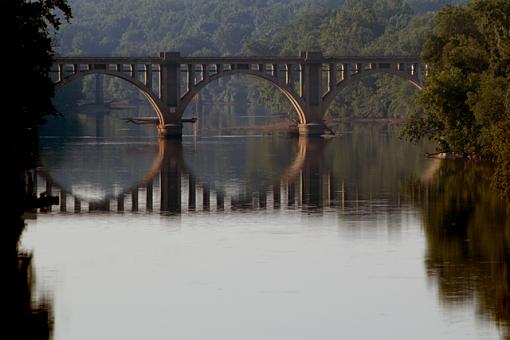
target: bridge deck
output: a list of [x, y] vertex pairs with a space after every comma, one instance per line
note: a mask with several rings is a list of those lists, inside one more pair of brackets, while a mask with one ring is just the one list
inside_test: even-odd
[[[174, 60], [184, 64], [240, 64], [244, 63], [253, 64], [259, 64], [273, 63], [284, 64], [298, 64], [306, 61], [305, 57], [293, 56], [217, 56], [213, 57], [178, 57]], [[134, 64], [159, 64], [163, 62], [163, 58], [159, 57], [140, 57], [136, 56], [132, 57], [92, 56], [87, 56], [65, 57], [56, 56], [56, 62], [68, 64]], [[397, 63], [415, 62], [419, 61], [419, 56], [334, 56], [330, 57], [324, 57], [317, 59], [325, 63], [340, 63], [363, 62], [382, 63], [386, 62]]]

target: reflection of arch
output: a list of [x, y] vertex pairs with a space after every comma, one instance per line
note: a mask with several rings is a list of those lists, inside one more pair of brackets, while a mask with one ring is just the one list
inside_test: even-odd
[[165, 158], [165, 144], [166, 146], [165, 140], [159, 139], [158, 146], [158, 153], [156, 158], [152, 164], [149, 170], [137, 185], [124, 191], [124, 193], [128, 193], [136, 188], [136, 187], [143, 186], [152, 181], [158, 174], [161, 168]]
[[[179, 169], [180, 173], [189, 175], [195, 178], [192, 170], [186, 163], [183, 157], [182, 150], [182, 144], [177, 141], [167, 141], [159, 138], [157, 155], [152, 163], [150, 168], [142, 178], [135, 184], [129, 187], [124, 188], [119, 194], [108, 194], [99, 201], [115, 200], [118, 196], [129, 194], [138, 189], [152, 184], [153, 180], [159, 176], [163, 168], [169, 165], [175, 169]], [[293, 160], [280, 177], [280, 181], [291, 181], [298, 177], [303, 167], [307, 154], [307, 147], [310, 141], [306, 138], [294, 139], [297, 143], [297, 152]], [[60, 191], [86, 202], [94, 202], [95, 200], [88, 200], [80, 197], [80, 195], [67, 190], [56, 180], [52, 177], [50, 173], [44, 169], [38, 171], [39, 175], [51, 183], [52, 187], [56, 188]]]
[[164, 105], [160, 98], [158, 98], [150, 88], [140, 81], [124, 73], [116, 71], [96, 69], [92, 69], [94, 70], [81, 71], [65, 77], [65, 78], [55, 83], [55, 88], [58, 89], [63, 87], [73, 81], [85, 76], [90, 75], [106, 75], [122, 79], [135, 86], [144, 96], [155, 111], [158, 117], [160, 124], [163, 125], [164, 123], [165, 112]]
[[281, 180], [285, 181], [290, 182], [294, 180], [294, 178], [298, 177], [304, 165], [306, 159], [307, 151], [307, 147], [310, 141], [306, 138], [298, 138], [298, 148], [296, 156], [294, 160], [291, 164], [287, 169], [281, 178]]
[[205, 87], [214, 81], [216, 81], [222, 78], [239, 74], [253, 76], [268, 81], [279, 89], [282, 94], [290, 101], [298, 116], [300, 124], [306, 124], [306, 115], [303, 108], [305, 107], [302, 99], [297, 94], [294, 89], [289, 86], [278, 81], [276, 77], [261, 71], [244, 69], [236, 69], [232, 70], [227, 70], [211, 75], [195, 84], [192, 91], [188, 91], [181, 99], [181, 104], [183, 108], [182, 113], [190, 103], [196, 94], [197, 94]]
[[[139, 211], [139, 197], [140, 189], [147, 194], [140, 199], [145, 200], [145, 212], [153, 211], [153, 202], [157, 202], [158, 194], [160, 198], [159, 203], [161, 212], [181, 213], [181, 206], [187, 201], [181, 199], [181, 193], [188, 191], [188, 204], [190, 211], [197, 209], [196, 199], [201, 191], [203, 196], [203, 209], [209, 209], [210, 203], [210, 192], [215, 191], [217, 196], [216, 200], [217, 210], [222, 210], [225, 199], [225, 191], [220, 187], [216, 188], [206, 179], [199, 176], [195, 177], [191, 169], [185, 162], [182, 151], [182, 144], [178, 141], [170, 141], [160, 140], [158, 144], [158, 152], [150, 168], [136, 184], [123, 188], [119, 194], [111, 194], [95, 199], [82, 198], [79, 194], [68, 191], [52, 179], [51, 175], [43, 170], [40, 174], [46, 181], [47, 192], [51, 194], [52, 187], [59, 191], [61, 199], [60, 211], [64, 212], [68, 211], [70, 197], [74, 197], [74, 212], [82, 212], [82, 202], [87, 202], [89, 211], [125, 211], [124, 199], [131, 197], [131, 212]], [[302, 188], [301, 194], [305, 203], [319, 206], [322, 193], [321, 185], [322, 177], [317, 177], [317, 169], [322, 169], [323, 146], [330, 140], [301, 138], [292, 140], [297, 144], [292, 144], [292, 149], [296, 151], [290, 165], [274, 178], [273, 191], [276, 184], [278, 192], [281, 185], [298, 185]], [[253, 192], [258, 191], [259, 197], [265, 197], [267, 186], [259, 185]], [[156, 183], [156, 189], [159, 180], [159, 193], [153, 189]], [[274, 196], [274, 201], [279, 203], [280, 197]], [[186, 187], [182, 187], [182, 183], [187, 183]], [[261, 203], [260, 208], [267, 205]], [[241, 185], [240, 189], [248, 188]], [[265, 198], [261, 201], [265, 202]]]
[[336, 84], [334, 91], [330, 91], [323, 97], [324, 109], [325, 113], [334, 100], [337, 93], [344, 88], [360, 80], [366, 76], [377, 74], [388, 74], [393, 75], [407, 81], [413, 85], [419, 90], [423, 90], [423, 85], [419, 78], [414, 75], [410, 73], [394, 69], [378, 68], [374, 69], [364, 70], [353, 74]]
[[[109, 200], [114, 199], [118, 196], [122, 195], [127, 194], [140, 187], [145, 186], [150, 183], [153, 178], [158, 175], [160, 169], [164, 160], [165, 156], [165, 141], [158, 139], [158, 151], [147, 173], [135, 184], [128, 187], [123, 188], [121, 192], [116, 195], [112, 193], [106, 195], [100, 200]], [[71, 195], [85, 202], [89, 201], [90, 202], [95, 200], [90, 200], [86, 199], [64, 187], [59, 181], [54, 179], [50, 173], [43, 167], [42, 169], [38, 170], [38, 174], [47, 181], [51, 183], [53, 187], [55, 187], [66, 194]]]
[[[141, 187], [144, 187], [150, 184], [156, 178], [160, 175], [161, 170], [166, 163], [170, 163], [174, 165], [184, 173], [191, 173], [190, 169], [185, 162], [182, 156], [182, 144], [177, 141], [169, 141], [162, 139], [158, 139], [158, 153], [147, 173], [134, 185], [124, 188], [118, 195], [110, 194], [105, 196], [101, 201], [112, 200], [119, 196], [131, 193]], [[38, 170], [38, 174], [51, 183], [53, 187], [57, 188], [61, 191], [71, 195], [75, 196], [81, 200], [88, 201], [71, 192], [64, 189], [62, 185], [57, 181], [54, 180], [48, 171], [42, 170]]]

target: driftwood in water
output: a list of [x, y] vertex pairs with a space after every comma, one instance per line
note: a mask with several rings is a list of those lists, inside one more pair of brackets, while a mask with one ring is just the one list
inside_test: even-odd
[[132, 117], [128, 118], [125, 118], [124, 121], [138, 125], [157, 125], [159, 124], [159, 120], [158, 118], [148, 117], [140, 117], [138, 118]]
[[[132, 117], [128, 118], [125, 118], [124, 121], [132, 123], [139, 125], [159, 125], [159, 122], [160, 123], [158, 118], [148, 117]], [[183, 123], [195, 123], [197, 120], [197, 118], [189, 118], [185, 119], [181, 119], [182, 124]]]

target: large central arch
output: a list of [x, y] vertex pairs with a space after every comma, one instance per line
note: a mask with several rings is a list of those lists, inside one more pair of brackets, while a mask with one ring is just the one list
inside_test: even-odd
[[300, 124], [306, 124], [307, 121], [305, 112], [303, 108], [304, 106], [303, 100], [299, 97], [294, 89], [289, 86], [278, 81], [276, 77], [260, 71], [252, 70], [237, 69], [235, 70], [227, 70], [210, 76], [202, 80], [195, 84], [192, 91], [188, 91], [181, 99], [181, 105], [182, 109], [181, 112], [183, 113], [194, 97], [205, 87], [211, 83], [225, 77], [228, 77], [236, 75], [246, 75], [259, 78], [267, 81], [273, 85], [290, 101], [298, 116]]
[[160, 125], [165, 125], [166, 110], [165, 106], [159, 97], [157, 97], [151, 89], [139, 80], [132, 77], [124, 73], [116, 71], [108, 70], [95, 69], [93, 70], [81, 71], [68, 76], [59, 81], [55, 83], [55, 89], [60, 89], [67, 85], [73, 81], [81, 78], [88, 75], [106, 75], [118, 78], [123, 80], [135, 86], [140, 92], [144, 96], [155, 111], [159, 121]]

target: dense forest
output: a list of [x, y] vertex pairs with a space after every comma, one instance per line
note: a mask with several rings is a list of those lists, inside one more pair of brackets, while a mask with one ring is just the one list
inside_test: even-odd
[[[104, 55], [156, 55], [160, 51], [179, 51], [184, 55], [231, 55], [235, 54], [296, 55], [303, 50], [320, 50], [329, 55], [418, 55], [421, 50], [426, 32], [432, 28], [433, 12], [446, 5], [463, 1], [445, 0], [310, 0], [220, 0], [216, 1], [198, 0], [101, 0], [81, 1], [75, 0], [69, 2], [75, 13], [70, 25], [63, 26], [58, 38], [56, 51], [63, 55], [97, 54]], [[363, 81], [339, 94], [330, 111], [330, 117], [406, 117], [415, 113], [415, 89], [410, 85], [390, 76], [374, 76]], [[244, 77], [222, 82], [223, 86], [211, 85], [201, 94], [202, 98], [210, 98], [210, 92], [216, 92], [215, 97], [227, 102], [243, 103], [238, 110], [250, 111], [250, 107], [262, 104], [269, 108], [269, 112], [292, 112], [290, 105], [272, 86], [258, 80]]]
[[[333, 53], [363, 52], [372, 53], [377, 50], [376, 44], [387, 51], [396, 45], [383, 47], [384, 35], [388, 38], [392, 32], [408, 28], [410, 19], [436, 10], [447, 4], [463, 2], [458, 0], [386, 0], [382, 1], [354, 0], [254, 0], [219, 0], [215, 1], [199, 0], [98, 0], [82, 1], [74, 0], [69, 2], [74, 14], [70, 25], [63, 26], [59, 35], [58, 52], [66, 55], [89, 54], [155, 54], [164, 50], [179, 50], [185, 55], [217, 55], [240, 54], [252, 41], [264, 46], [264, 52], [295, 54], [301, 49], [321, 48], [326, 41], [308, 38], [318, 32], [327, 35], [334, 27], [349, 27], [348, 31], [341, 32], [350, 39], [340, 42], [346, 46], [335, 46], [325, 51]], [[411, 49], [402, 44], [402, 51], [413, 53]], [[292, 37], [293, 41], [285, 41], [287, 37]], [[270, 42], [274, 45], [264, 44], [260, 42]]]

